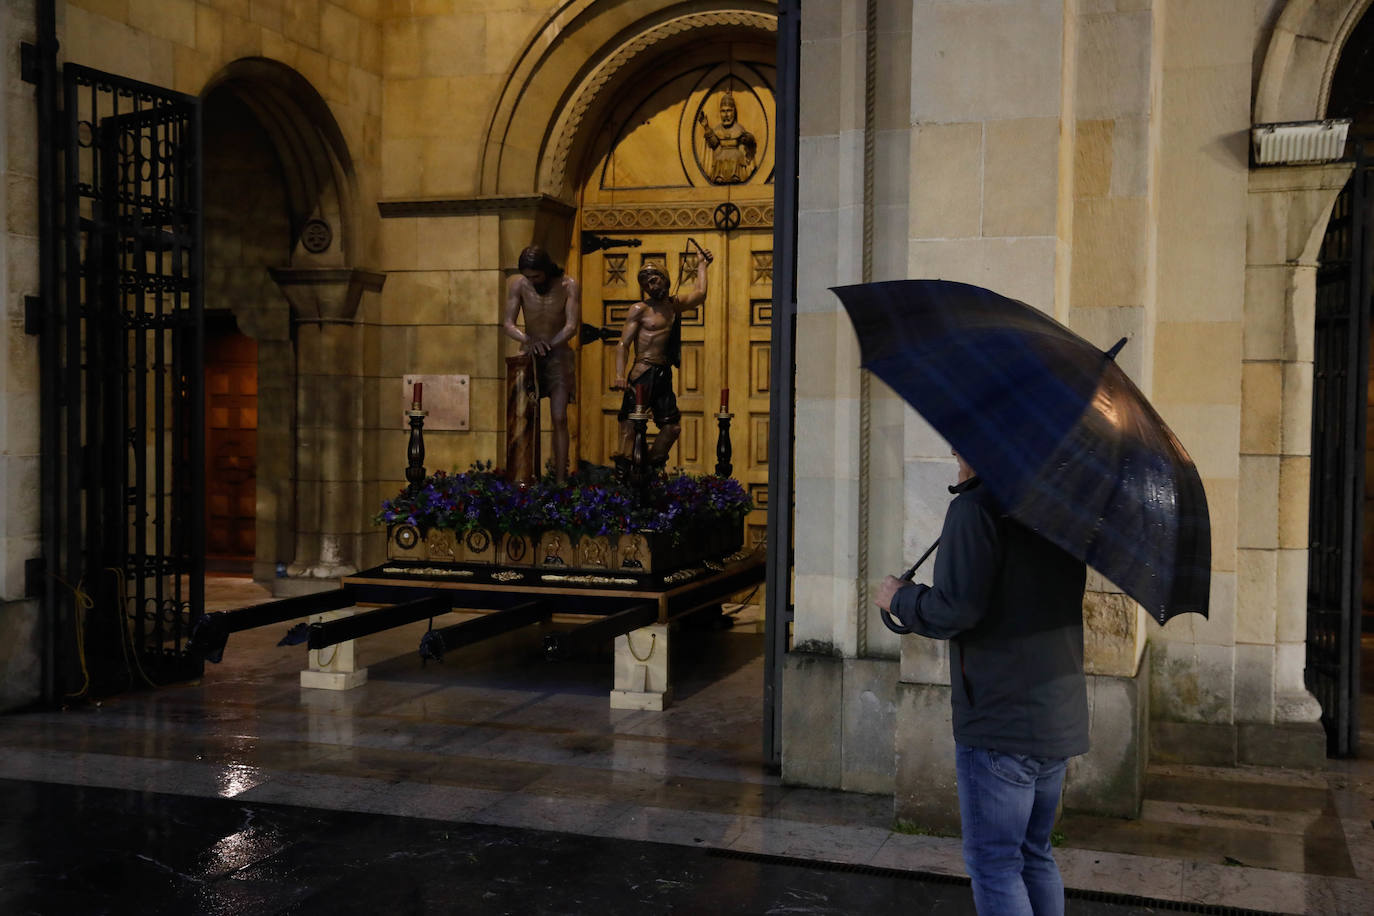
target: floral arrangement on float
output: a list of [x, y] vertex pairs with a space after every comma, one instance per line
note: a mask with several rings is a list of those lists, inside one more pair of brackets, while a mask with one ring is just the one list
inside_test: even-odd
[[388, 526], [388, 557], [392, 560], [614, 570], [636, 573], [660, 572], [737, 551], [743, 543], [743, 523], [753, 504], [741, 484], [733, 478], [676, 471], [659, 473], [639, 493], [617, 479], [610, 468], [586, 466], [560, 485], [550, 475], [528, 484], [513, 483], [489, 463], [478, 463], [461, 473], [437, 472], [385, 501], [373, 521]]

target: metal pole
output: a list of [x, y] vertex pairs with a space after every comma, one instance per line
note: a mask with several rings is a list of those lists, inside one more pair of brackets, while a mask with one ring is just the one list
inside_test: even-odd
[[763, 733], [764, 760], [773, 766], [781, 765], [781, 691], [782, 657], [787, 653], [791, 618], [794, 389], [798, 186], [798, 148], [800, 28], [801, 0], [780, 0], [778, 7], [777, 66], [778, 79], [775, 172], [774, 272], [771, 339], [769, 477], [765, 603], [765, 651]]
[[56, 676], [56, 617], [59, 612], [57, 582], [53, 574], [61, 568], [59, 404], [59, 323], [57, 316], [61, 301], [58, 272], [58, 221], [56, 124], [57, 112], [57, 52], [55, 0], [38, 0], [36, 7], [36, 88], [38, 161], [39, 283], [40, 335], [40, 509], [43, 570], [40, 606], [42, 701], [46, 706], [57, 703]]

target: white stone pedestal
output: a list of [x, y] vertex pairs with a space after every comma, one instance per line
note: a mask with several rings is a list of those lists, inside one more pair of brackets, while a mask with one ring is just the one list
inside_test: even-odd
[[615, 667], [614, 688], [610, 694], [610, 708], [660, 711], [671, 704], [672, 694], [669, 664], [669, 641], [670, 625], [654, 624], [617, 637], [615, 643]]
[[[345, 690], [363, 685], [367, 679], [367, 668], [356, 668], [355, 641], [350, 640], [319, 650], [308, 650], [308, 668], [299, 673], [302, 688]], [[359, 612], [359, 608], [346, 608], [309, 616], [311, 623], [324, 622], [351, 616]]]

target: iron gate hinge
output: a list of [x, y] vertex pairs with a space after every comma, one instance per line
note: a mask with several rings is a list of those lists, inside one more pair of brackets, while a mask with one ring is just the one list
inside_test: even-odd
[[40, 80], [40, 65], [37, 45], [27, 42], [21, 42], [21, 79], [25, 82], [36, 86]]
[[21, 42], [21, 79], [25, 82], [36, 86], [41, 82], [43, 73], [43, 51], [48, 51], [55, 66], [57, 54], [61, 44], [54, 39], [37, 43]]
[[24, 296], [24, 330], [27, 335], [40, 335], [44, 329], [44, 323], [45, 311], [41, 297], [35, 296]]
[[642, 240], [638, 238], [613, 238], [584, 231], [581, 236], [581, 254], [589, 255], [599, 250], [608, 250], [614, 247], [638, 247], [642, 244]]
[[38, 597], [43, 593], [44, 578], [47, 574], [45, 557], [27, 558], [24, 563], [24, 597]]

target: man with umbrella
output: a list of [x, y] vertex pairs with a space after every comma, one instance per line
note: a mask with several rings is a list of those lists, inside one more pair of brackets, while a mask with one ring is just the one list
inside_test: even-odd
[[888, 576], [876, 592], [876, 604], [896, 617], [904, 631], [949, 641], [956, 766], [964, 855], [980, 914], [1062, 914], [1063, 886], [1049, 842], [1068, 758], [1088, 751], [1088, 715], [1083, 660], [1082, 602], [1087, 572], [1083, 563], [1009, 517], [961, 456], [958, 479], [943, 527], [932, 587]]
[[874, 597], [890, 630], [949, 639], [956, 764], [965, 858], [981, 913], [1063, 913], [1063, 893], [1048, 840], [1068, 758], [1088, 751], [1088, 725], [1082, 627], [1085, 564], [1093, 566], [1163, 625], [1177, 613], [1207, 613], [1210, 584], [1210, 526], [1205, 494], [1196, 466], [1153, 407], [1114, 361], [1125, 338], [1105, 353], [1049, 316], [1023, 303], [976, 286], [941, 280], [904, 280], [835, 288], [856, 329], [864, 366], [892, 388], [955, 448], [961, 476], [946, 516], [932, 586], [908, 585], [916, 564], [900, 579], [888, 576]]

